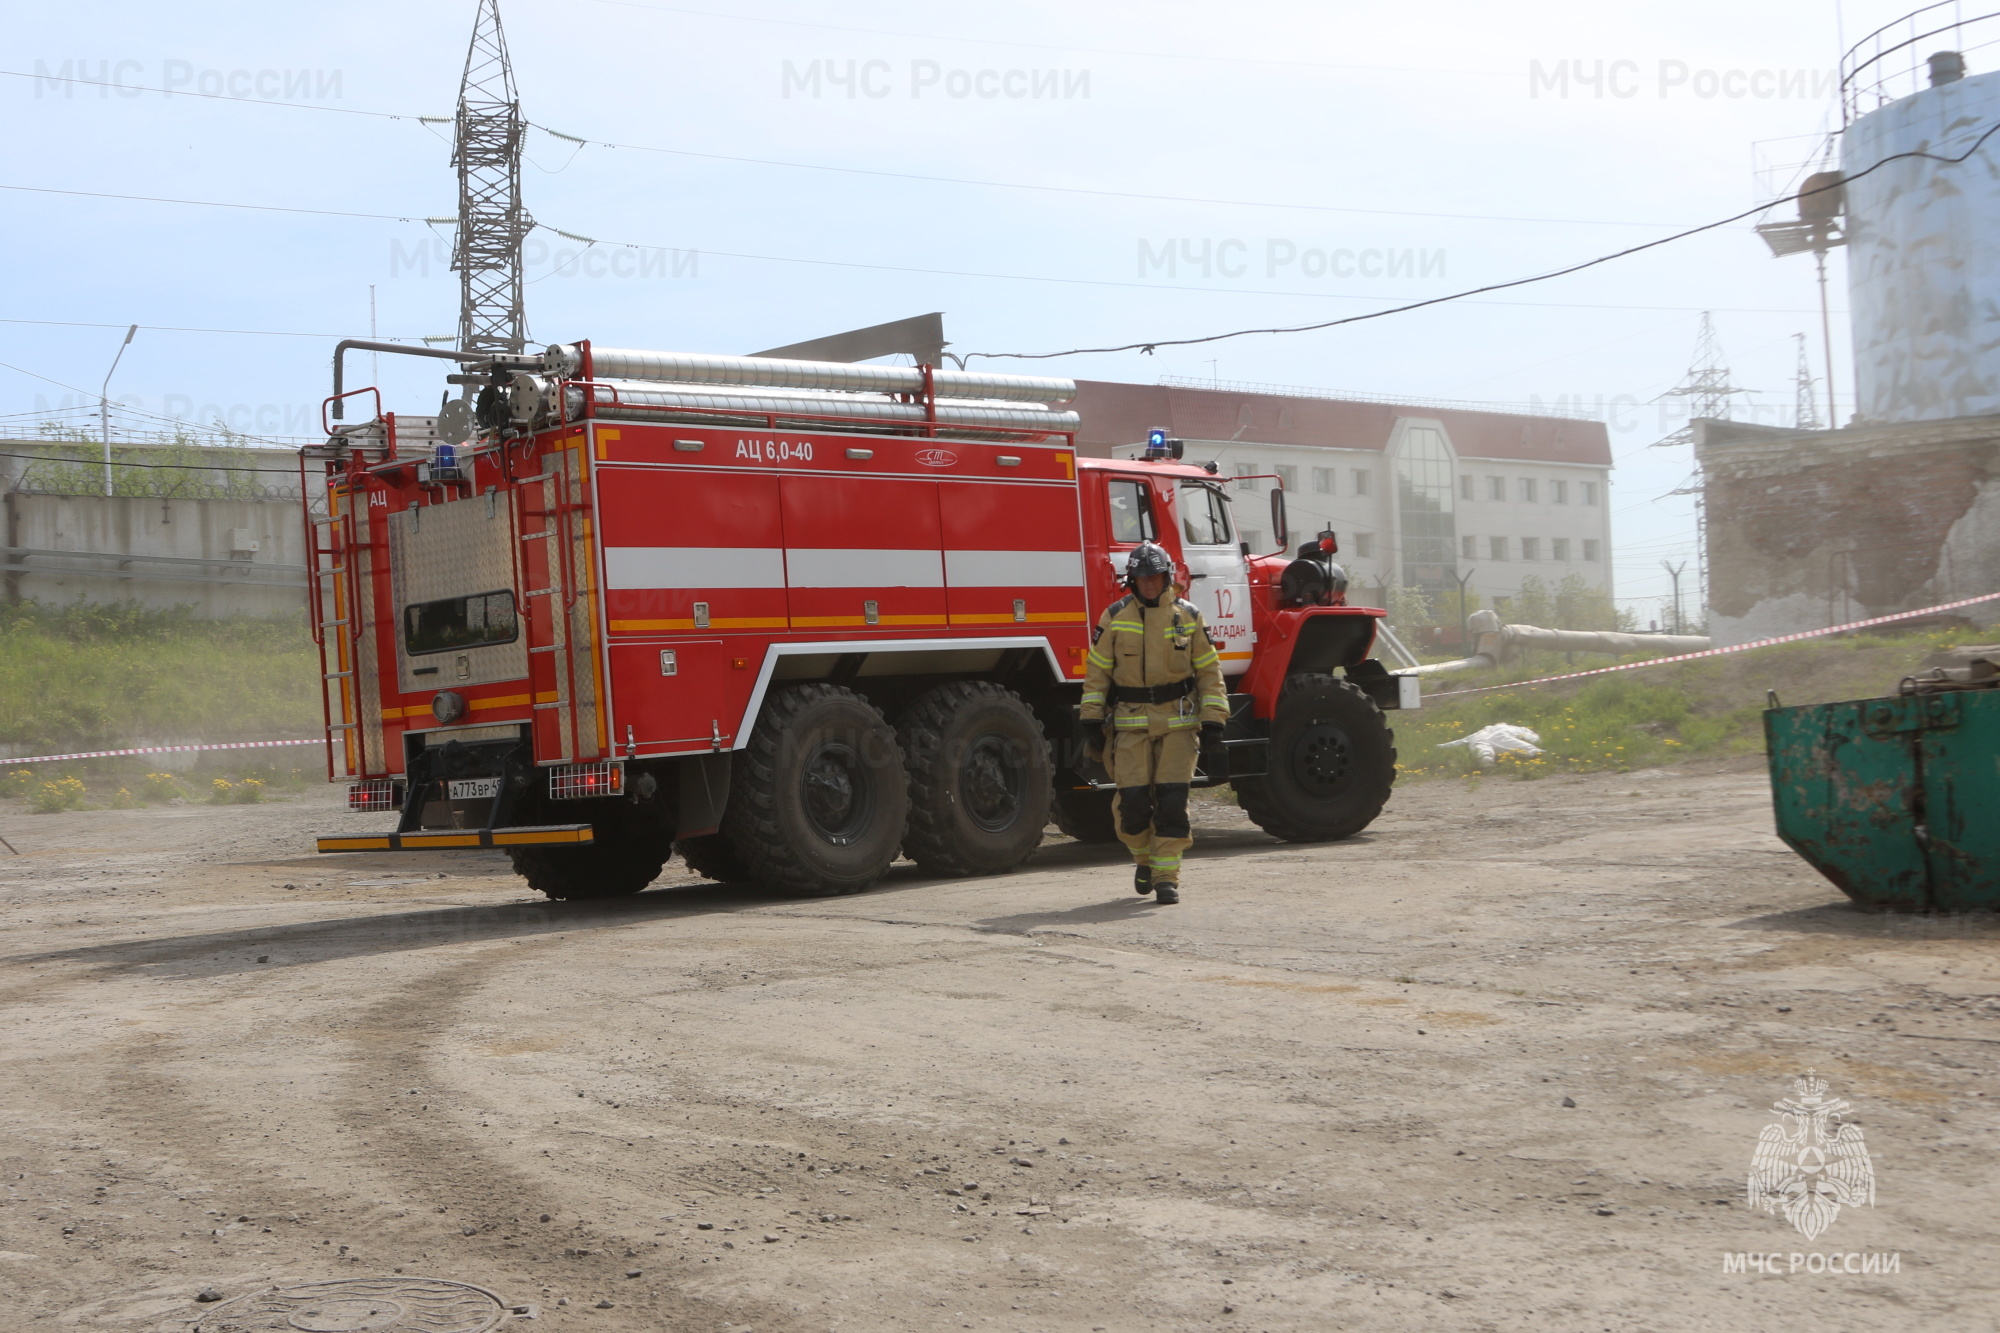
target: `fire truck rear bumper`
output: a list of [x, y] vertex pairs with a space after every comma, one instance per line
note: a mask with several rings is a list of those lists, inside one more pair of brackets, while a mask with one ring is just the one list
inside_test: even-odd
[[592, 826], [588, 824], [526, 826], [476, 830], [445, 829], [363, 834], [330, 835], [317, 838], [317, 849], [320, 853], [449, 850], [545, 845], [588, 845], [594, 842]]

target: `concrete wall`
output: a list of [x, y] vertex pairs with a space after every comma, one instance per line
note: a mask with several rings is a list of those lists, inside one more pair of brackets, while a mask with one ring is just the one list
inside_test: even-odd
[[191, 604], [199, 616], [296, 614], [304, 607], [306, 558], [300, 506], [296, 500], [201, 499], [43, 494], [12, 489], [4, 494], [5, 553], [0, 558], [0, 578], [8, 601], [35, 600], [51, 604], [134, 600], [155, 608]]
[[[1719, 646], [1903, 611], [2000, 590], [2000, 416], [1803, 433], [1713, 420], [1695, 422], [1704, 480], [1711, 633]], [[1983, 626], [2000, 622], [2000, 600], [1957, 612]]]

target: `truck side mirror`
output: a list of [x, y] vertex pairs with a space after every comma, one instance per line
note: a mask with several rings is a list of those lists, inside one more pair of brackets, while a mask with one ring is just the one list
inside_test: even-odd
[[1289, 534], [1287, 521], [1284, 489], [1280, 486], [1274, 487], [1270, 494], [1270, 503], [1271, 517], [1277, 550], [1283, 550], [1287, 546]]

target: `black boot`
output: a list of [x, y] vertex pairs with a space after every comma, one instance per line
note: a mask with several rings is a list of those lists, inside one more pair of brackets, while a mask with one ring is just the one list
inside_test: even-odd
[[1135, 867], [1134, 884], [1134, 892], [1142, 896], [1153, 892], [1151, 881], [1151, 870], [1149, 866], [1142, 865]]
[[1161, 905], [1173, 905], [1179, 903], [1180, 899], [1176, 883], [1169, 881], [1162, 881], [1156, 888], [1156, 902]]

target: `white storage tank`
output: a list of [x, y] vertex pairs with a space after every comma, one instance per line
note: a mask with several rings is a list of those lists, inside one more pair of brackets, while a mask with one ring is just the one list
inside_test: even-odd
[[1846, 192], [1850, 300], [1859, 415], [1867, 423], [1898, 423], [2000, 413], [2000, 134], [1959, 165], [1906, 157], [1856, 181], [1855, 175], [1893, 155], [1913, 151], [1956, 157], [2000, 120], [2000, 72], [1958, 78], [1964, 62], [1952, 52], [1930, 57], [1931, 84], [1852, 120], [1843, 136], [1841, 166], [1849, 181]]

